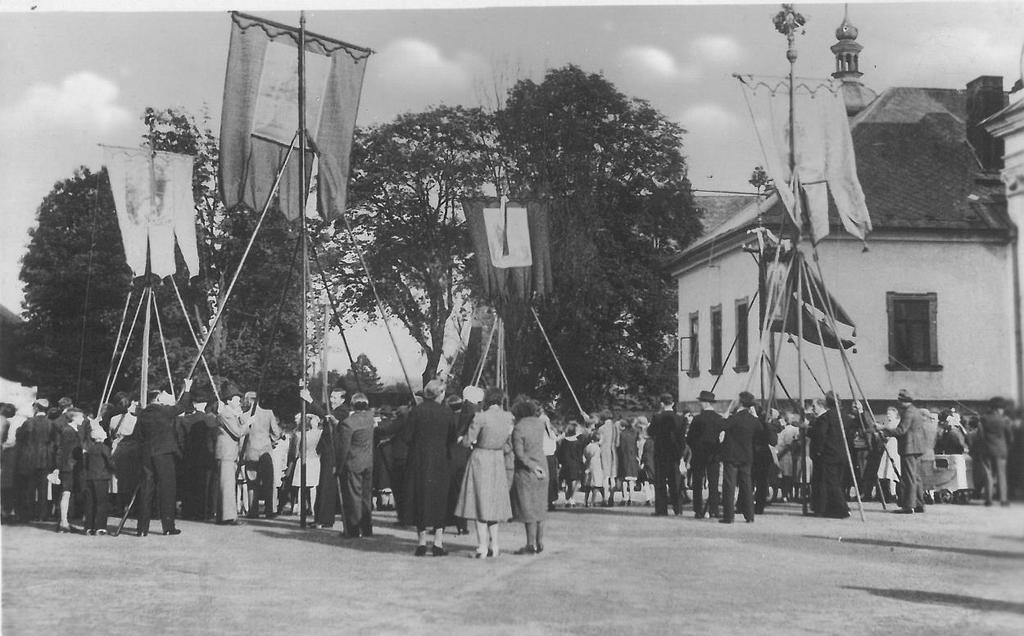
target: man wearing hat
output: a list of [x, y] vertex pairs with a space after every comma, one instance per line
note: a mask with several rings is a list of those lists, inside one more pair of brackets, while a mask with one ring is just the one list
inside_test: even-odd
[[217, 419], [219, 427], [217, 434], [215, 449], [215, 457], [218, 468], [218, 495], [216, 499], [216, 522], [220, 525], [239, 525], [237, 517], [236, 477], [239, 448], [239, 441], [247, 432], [241, 408], [243, 393], [235, 384], [226, 381], [220, 393], [224, 402], [217, 407]]
[[1006, 472], [1008, 449], [1012, 443], [1010, 421], [1004, 413], [1005, 409], [1005, 402], [1000, 396], [990, 399], [990, 412], [982, 416], [979, 423], [978, 436], [984, 450], [983, 459], [985, 478], [985, 506], [992, 506], [994, 480], [998, 486], [1000, 504], [1005, 507], [1009, 505]]
[[923, 490], [921, 458], [928, 449], [928, 442], [923, 413], [913, 404], [913, 398], [906, 389], [900, 389], [898, 396], [898, 409], [900, 413], [900, 424], [894, 429], [886, 429], [886, 435], [897, 437], [901, 464], [900, 478], [901, 484], [901, 492], [900, 509], [893, 512], [903, 514], [924, 513], [924, 494]]
[[847, 471], [846, 443], [839, 415], [835, 409], [835, 395], [830, 390], [823, 399], [814, 399], [813, 408], [816, 418], [809, 429], [810, 455], [813, 461], [812, 492], [814, 503], [813, 508], [817, 515], [833, 518], [846, 518], [850, 515], [844, 492], [843, 483], [844, 475]]
[[176, 418], [191, 407], [191, 379], [186, 379], [180, 399], [175, 403], [173, 395], [162, 391], [158, 392], [148, 405], [139, 412], [134, 434], [142, 443], [143, 479], [137, 500], [139, 504], [138, 513], [137, 536], [148, 536], [152, 493], [155, 485], [159, 507], [163, 535], [177, 535], [181, 532], [175, 525], [177, 491], [176, 460], [181, 457], [184, 440], [181, 428]]
[[[714, 393], [705, 390], [700, 392], [698, 399], [701, 406], [701, 412], [695, 416], [687, 431], [686, 442], [690, 448], [692, 456], [691, 460], [694, 516], [702, 519], [706, 513], [713, 517], [719, 517], [719, 486], [720, 464], [717, 457], [719, 441], [719, 434], [725, 429], [725, 419], [713, 409], [716, 398]], [[705, 478], [708, 486], [707, 508], [704, 507], [703, 490]]]
[[[754, 413], [756, 402], [754, 395], [747, 391], [739, 393], [740, 408], [726, 421], [721, 454], [723, 465], [723, 515], [719, 522], [729, 524], [733, 522], [737, 502], [746, 521], [751, 524], [754, 520], [754, 505], [751, 472], [754, 436], [761, 428], [761, 423]], [[738, 496], [736, 492], [737, 484], [739, 488]]]
[[341, 482], [342, 506], [344, 521], [343, 535], [349, 538], [372, 537], [372, 509], [371, 504], [373, 488], [372, 482], [375, 420], [366, 395], [362, 393], [355, 393], [351, 400], [352, 412], [338, 425], [336, 454], [338, 474]]

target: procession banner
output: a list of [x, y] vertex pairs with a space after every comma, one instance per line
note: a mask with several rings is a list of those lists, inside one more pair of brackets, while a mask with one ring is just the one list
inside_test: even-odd
[[192, 188], [193, 156], [145, 149], [104, 147], [104, 160], [110, 182], [127, 263], [136, 277], [145, 275], [148, 248], [150, 271], [161, 278], [174, 274], [176, 270], [174, 248], [176, 241], [191, 277], [199, 274], [199, 263], [195, 223], [195, 209]]
[[[228, 208], [242, 204], [259, 211], [267, 204], [277, 175], [298, 128], [298, 50], [300, 30], [233, 12], [222, 114], [220, 149], [221, 196]], [[345, 209], [352, 140], [365, 66], [370, 50], [307, 32], [305, 62], [307, 131], [310, 142], [306, 164], [308, 180], [314, 153], [318, 157], [317, 189], [322, 213], [328, 221], [340, 216]], [[289, 220], [300, 217], [298, 161], [293, 156], [283, 174], [279, 189], [279, 207]]]
[[463, 207], [476, 258], [485, 297], [495, 302], [527, 301], [534, 296], [543, 296], [551, 289], [552, 279], [549, 245], [550, 240], [548, 205], [535, 201], [515, 201], [503, 199], [477, 199], [463, 202]]
[[[811, 239], [816, 243], [829, 234], [829, 211], [834, 209], [847, 232], [863, 240], [873, 227], [856, 171], [856, 163], [850, 127], [840, 85], [825, 81], [796, 84], [790, 104], [788, 79], [773, 83], [750, 77], [740, 77], [750, 107], [759, 141], [762, 147], [767, 171], [777, 185], [778, 195], [795, 224], [801, 228], [800, 209], [804, 210], [811, 229]], [[790, 107], [793, 115], [792, 144], [796, 175], [790, 170]], [[803, 196], [799, 206], [793, 190]]]

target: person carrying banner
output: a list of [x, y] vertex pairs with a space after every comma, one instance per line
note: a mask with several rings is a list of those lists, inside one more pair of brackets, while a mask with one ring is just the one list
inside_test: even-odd
[[172, 395], [162, 391], [158, 392], [152, 402], [139, 412], [134, 433], [141, 442], [143, 474], [139, 498], [137, 536], [147, 536], [149, 531], [152, 488], [156, 487], [163, 535], [176, 535], [182, 533], [175, 525], [176, 503], [176, 460], [181, 457], [183, 443], [181, 428], [176, 420], [177, 416], [185, 413], [191, 403], [191, 378], [184, 381], [184, 390], [176, 404]]

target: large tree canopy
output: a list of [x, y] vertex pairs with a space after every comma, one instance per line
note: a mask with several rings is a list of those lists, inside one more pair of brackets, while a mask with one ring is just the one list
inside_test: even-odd
[[[610, 388], [615, 384], [659, 390], [670, 387], [653, 387], [651, 374], [672, 352], [665, 336], [674, 332], [674, 288], [662, 265], [666, 257], [697, 236], [701, 227], [693, 206], [683, 149], [683, 130], [642, 100], [627, 98], [602, 76], [569, 66], [548, 72], [541, 84], [522, 79], [511, 89], [505, 107], [496, 115], [499, 138], [513, 192], [546, 198], [552, 206], [551, 229], [554, 292], [539, 304], [540, 315], [570, 379], [588, 407], [605, 402]], [[510, 321], [518, 332], [510, 364], [514, 365], [514, 388], [529, 390], [539, 386], [542, 393], [561, 393], [565, 383], [539, 337], [523, 337], [535, 329], [524, 314]]]
[[[441, 358], [446, 324], [454, 312], [460, 309], [467, 290], [465, 277], [468, 246], [461, 210], [462, 199], [480, 194], [480, 187], [489, 179], [489, 139], [494, 135], [490, 117], [480, 109], [440, 106], [424, 112], [399, 115], [394, 121], [357, 131], [353, 153], [353, 173], [349, 196], [349, 220], [387, 313], [401, 320], [428, 359], [421, 375], [424, 382], [435, 376]], [[330, 268], [344, 292], [345, 303], [370, 320], [378, 317], [373, 292], [342, 222], [330, 242]]]

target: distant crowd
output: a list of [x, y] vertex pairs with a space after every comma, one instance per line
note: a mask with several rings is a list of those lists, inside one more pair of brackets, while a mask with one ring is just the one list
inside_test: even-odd
[[353, 540], [373, 536], [373, 511], [396, 508], [398, 523], [418, 530], [417, 555], [445, 556], [444, 529], [466, 534], [472, 521], [478, 538], [477, 558], [498, 556], [500, 524], [514, 519], [525, 524], [528, 542], [518, 552], [532, 555], [543, 551], [545, 516], [557, 507], [648, 505], [654, 515], [682, 514], [688, 504], [694, 516], [732, 523], [738, 513], [750, 523], [771, 504], [806, 500], [814, 515], [848, 518], [854, 497], [898, 503], [896, 512], [920, 515], [930, 503], [979, 499], [1006, 504], [1024, 469], [1024, 433], [1001, 399], [992, 399], [987, 412], [964, 419], [956, 409], [920, 408], [906, 390], [879, 422], [857, 402], [844, 406], [830, 393], [803, 406], [765, 409], [750, 392], [739, 393], [728, 409], [709, 391], [700, 392], [697, 412], [678, 409], [672, 396], [662, 395], [657, 413], [617, 417], [610, 411], [563, 418], [530, 398], [470, 386], [458, 393], [435, 379], [405, 407], [373, 409], [366, 395], [335, 388], [323, 406], [302, 390], [306, 416], [287, 417], [256, 394], [226, 383], [215, 396], [194, 395], [188, 381], [177, 399], [166, 392], [152, 392], [144, 407], [125, 394], [117, 394], [94, 415], [76, 406], [70, 398], [36, 400], [28, 413], [0, 403], [2, 493], [0, 499], [4, 523], [54, 522], [57, 532], [104, 534], [133, 516], [135, 536], [148, 536], [154, 510], [164, 535], [178, 535], [177, 518], [238, 526], [242, 517], [308, 514], [308, 528], [332, 528], [340, 518], [342, 535]]

